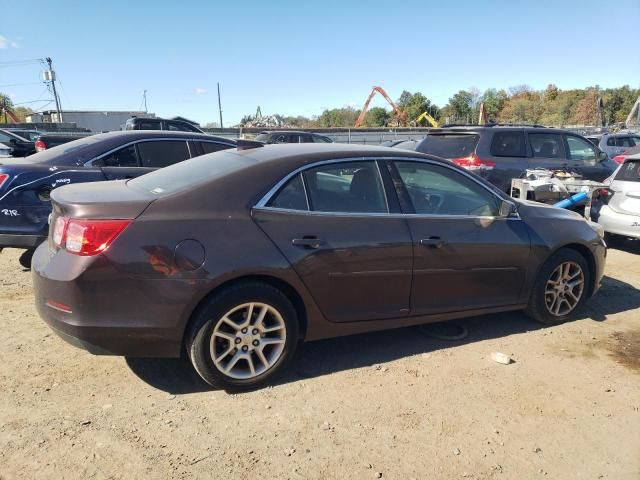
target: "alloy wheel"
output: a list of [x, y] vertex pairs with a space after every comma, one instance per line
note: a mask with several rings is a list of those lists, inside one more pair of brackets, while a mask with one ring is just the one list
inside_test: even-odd
[[265, 303], [253, 302], [243, 304], [233, 308], [219, 319], [212, 334], [210, 344], [210, 354], [214, 364], [219, 371], [230, 378], [242, 380], [252, 379], [264, 373], [276, 363], [282, 355], [286, 340], [286, 327], [282, 315], [273, 307]]
[[562, 263], [555, 268], [547, 281], [545, 288], [545, 302], [547, 310], [553, 315], [559, 317], [567, 315], [573, 311], [578, 304], [584, 292], [585, 279], [584, 272], [578, 263], [569, 261]]

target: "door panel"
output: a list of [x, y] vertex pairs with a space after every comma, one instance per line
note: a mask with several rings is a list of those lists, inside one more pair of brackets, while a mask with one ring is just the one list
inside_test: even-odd
[[473, 178], [445, 165], [423, 162], [395, 161], [390, 173], [397, 177], [400, 197], [405, 197], [415, 214], [406, 216], [414, 244], [414, 268], [411, 298], [411, 315], [417, 315], [457, 311], [518, 303], [526, 274], [530, 244], [528, 232], [524, 223], [517, 218], [498, 217], [502, 200]]
[[518, 303], [526, 272], [529, 254], [529, 237], [524, 223], [518, 219], [458, 218], [415, 217], [408, 220], [414, 242], [414, 274], [411, 301], [411, 314], [427, 314], [513, 304]]
[[253, 217], [260, 227], [278, 247], [301, 278], [327, 319], [333, 322], [342, 322], [400, 317], [408, 314], [411, 281], [412, 253], [411, 237], [404, 219], [383, 215], [346, 215], [272, 210], [268, 209], [254, 209]]

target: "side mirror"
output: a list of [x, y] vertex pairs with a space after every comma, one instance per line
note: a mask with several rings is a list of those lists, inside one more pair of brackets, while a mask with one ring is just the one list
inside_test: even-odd
[[600, 151], [598, 155], [598, 161], [603, 162], [607, 160], [608, 159], [608, 155], [603, 151]]
[[505, 200], [503, 200], [500, 206], [499, 212], [499, 216], [502, 217], [509, 217], [516, 213], [517, 213], [517, 209], [516, 205], [512, 202]]

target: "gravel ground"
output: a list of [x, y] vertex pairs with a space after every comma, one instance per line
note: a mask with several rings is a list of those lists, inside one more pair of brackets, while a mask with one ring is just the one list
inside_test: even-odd
[[[575, 322], [544, 329], [517, 312], [461, 320], [470, 336], [456, 343], [432, 339], [413, 328], [322, 341], [305, 345], [293, 370], [277, 386], [236, 396], [206, 388], [183, 361], [96, 357], [68, 345], [54, 335], [35, 313], [29, 273], [17, 265], [18, 252], [7, 250], [0, 254], [0, 392], [0, 479], [91, 478], [130, 479], [203, 478], [380, 478], [387, 479], [465, 478], [640, 479], [640, 290], [640, 246], [628, 242], [618, 250], [610, 250], [603, 290], [586, 304]], [[515, 362], [507, 366], [493, 362], [489, 356], [496, 351], [511, 355]]]

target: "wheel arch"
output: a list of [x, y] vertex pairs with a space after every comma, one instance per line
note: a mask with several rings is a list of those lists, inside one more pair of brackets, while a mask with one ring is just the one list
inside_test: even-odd
[[247, 275], [230, 279], [222, 283], [211, 290], [200, 300], [192, 311], [186, 324], [184, 329], [182, 341], [183, 349], [185, 345], [186, 338], [189, 334], [192, 325], [197, 315], [205, 306], [211, 298], [223, 291], [243, 283], [258, 282], [266, 284], [278, 289], [291, 301], [296, 311], [300, 328], [299, 335], [302, 340], [306, 337], [308, 319], [307, 316], [307, 310], [302, 298], [296, 289], [287, 282], [275, 276], [264, 274], [255, 274], [253, 275]]

